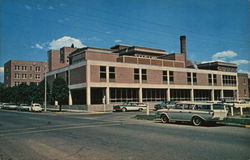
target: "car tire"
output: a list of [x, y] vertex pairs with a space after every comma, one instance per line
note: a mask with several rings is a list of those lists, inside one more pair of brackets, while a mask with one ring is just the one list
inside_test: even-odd
[[143, 109], [141, 108], [139, 108], [139, 111], [143, 111]]
[[128, 110], [126, 108], [122, 108], [122, 112], [126, 112]]
[[194, 126], [201, 126], [203, 122], [203, 120], [201, 118], [197, 117], [193, 117], [192, 122]]
[[169, 118], [164, 114], [162, 115], [161, 116], [161, 122], [164, 123], [168, 123], [169, 122]]

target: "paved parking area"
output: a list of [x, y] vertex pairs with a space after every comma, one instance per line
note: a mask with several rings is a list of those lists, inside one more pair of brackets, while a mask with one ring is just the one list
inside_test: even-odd
[[37, 113], [10, 111], [0, 110], [0, 159], [19, 159], [23, 160], [34, 159], [63, 159], [67, 160], [82, 159], [102, 159], [141, 159], [145, 160], [160, 159], [227, 159], [248, 160], [250, 157], [249, 147], [250, 149], [250, 129], [225, 126], [214, 126], [196, 127], [186, 124], [164, 124], [153, 121], [149, 121], [137, 120], [133, 118], [136, 114], [143, 114], [139, 112], [92, 114], [84, 113]]

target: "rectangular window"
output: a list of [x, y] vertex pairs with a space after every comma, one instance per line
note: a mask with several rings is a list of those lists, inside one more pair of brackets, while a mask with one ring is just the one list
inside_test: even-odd
[[114, 80], [115, 78], [115, 67], [109, 67], [109, 79]]
[[167, 71], [162, 71], [162, 73], [163, 83], [167, 83], [168, 80]]
[[187, 80], [188, 84], [191, 84], [191, 72], [188, 72], [187, 75]]
[[212, 85], [212, 74], [208, 74], [208, 79], [209, 85]]
[[35, 77], [35, 79], [40, 79], [40, 75], [38, 74], [36, 74]]
[[32, 79], [32, 74], [31, 75], [30, 73], [29, 78]]
[[100, 79], [106, 79], [106, 66], [100, 66]]
[[172, 85], [174, 82], [174, 72], [173, 71], [169, 71], [169, 80]]
[[197, 83], [197, 73], [193, 73], [193, 84], [196, 85]]
[[142, 81], [146, 81], [147, 79], [147, 70], [146, 69], [142, 69]]
[[223, 85], [226, 86], [236, 86], [236, 76], [227, 75], [223, 75], [222, 79], [223, 77]]
[[32, 71], [32, 66], [30, 66], [30, 71]]
[[23, 66], [22, 65], [21, 70], [26, 71], [27, 70], [27, 66]]
[[134, 70], [134, 79], [135, 81], [139, 81], [139, 70], [140, 69], [136, 68]]
[[216, 85], [217, 85], [217, 75], [215, 74], [213, 74], [213, 84]]
[[41, 70], [40, 67], [36, 67], [35, 70], [37, 72], [39, 72]]
[[22, 79], [26, 79], [27, 78], [27, 74], [22, 74]]

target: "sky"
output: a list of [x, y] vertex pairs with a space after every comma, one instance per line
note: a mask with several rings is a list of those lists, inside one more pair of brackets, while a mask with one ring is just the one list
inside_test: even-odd
[[187, 39], [187, 53], [188, 59], [197, 62], [204, 62], [216, 60], [235, 63], [238, 64], [238, 72], [250, 73], [250, 0], [38, 0], [0, 0], [0, 81], [3, 81], [4, 63], [11, 60], [47, 61], [47, 51], [51, 49], [58, 49], [64, 46], [71, 46], [72, 42], [77, 47], [83, 47], [88, 46], [102, 48], [109, 48], [117, 44], [121, 44], [141, 46], [152, 48], [164, 49], [168, 53], [180, 53], [180, 47], [179, 36], [186, 35]]

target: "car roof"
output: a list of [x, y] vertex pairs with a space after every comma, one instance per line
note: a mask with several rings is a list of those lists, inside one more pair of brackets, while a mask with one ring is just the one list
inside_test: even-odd
[[179, 101], [181, 102], [177, 102], [177, 104], [187, 104], [200, 105], [211, 105], [214, 103], [206, 102], [193, 102], [183, 101]]

